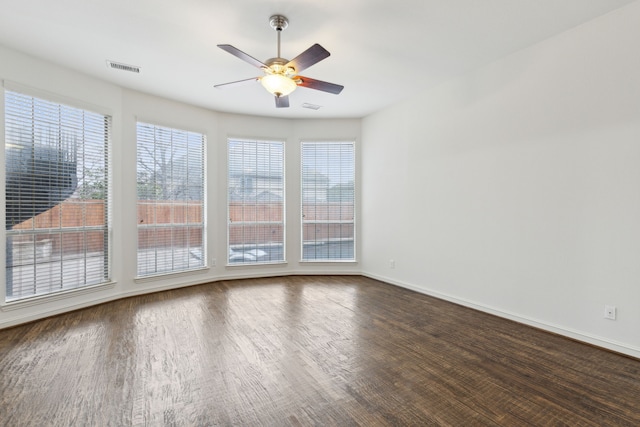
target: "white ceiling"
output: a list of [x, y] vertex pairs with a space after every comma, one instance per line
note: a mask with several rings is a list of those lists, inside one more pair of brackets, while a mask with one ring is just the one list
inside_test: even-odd
[[[295, 118], [362, 117], [396, 102], [420, 89], [429, 88], [637, 0], [394, 0], [156, 0], [0, 0], [0, 44], [31, 54], [122, 86], [220, 111], [266, 116]], [[331, 56], [303, 72], [305, 76], [344, 85], [345, 89], [339, 96], [300, 87], [290, 96], [291, 108], [276, 110], [273, 98], [258, 83], [226, 90], [214, 89], [214, 85], [261, 75], [261, 71], [218, 48], [216, 44], [230, 44], [262, 61], [276, 56], [276, 33], [269, 25], [269, 17], [276, 13], [286, 15], [290, 25], [282, 34], [282, 56], [291, 59], [315, 43], [319, 43], [331, 52]], [[142, 67], [140, 75], [107, 68], [106, 59]], [[318, 111], [301, 108], [303, 103], [322, 105]]]

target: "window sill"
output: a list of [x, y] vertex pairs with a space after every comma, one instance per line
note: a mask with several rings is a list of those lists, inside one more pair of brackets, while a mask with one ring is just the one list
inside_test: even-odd
[[116, 283], [112, 281], [111, 282], [65, 290], [53, 293], [28, 297], [12, 301], [5, 302], [0, 305], [0, 311], [8, 311], [17, 310], [33, 306], [40, 305], [60, 300], [67, 299], [73, 296], [83, 295], [101, 291], [114, 288]]
[[289, 262], [285, 261], [276, 261], [274, 262], [270, 262], [248, 263], [240, 263], [226, 264], [225, 267], [234, 268], [251, 266], [249, 267], [264, 266], [287, 266]]
[[337, 260], [329, 259], [320, 259], [316, 260], [300, 260], [299, 263], [304, 264], [310, 264], [317, 263], [324, 264], [328, 263], [345, 264], [356, 264], [359, 262], [356, 260], [343, 260], [335, 259]]
[[156, 281], [160, 279], [189, 276], [195, 274], [200, 274], [208, 272], [211, 268], [208, 266], [199, 268], [174, 272], [160, 273], [144, 276], [138, 276], [134, 278], [134, 283], [140, 283], [151, 282]]

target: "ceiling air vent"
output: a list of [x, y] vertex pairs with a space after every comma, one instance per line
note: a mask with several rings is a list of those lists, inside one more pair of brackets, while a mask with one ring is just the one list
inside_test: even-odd
[[319, 110], [321, 107], [322, 106], [318, 105], [307, 103], [303, 103], [302, 106], [304, 108], [315, 110]]
[[110, 68], [125, 71], [136, 73], [140, 73], [140, 67], [136, 66], [129, 65], [113, 61], [107, 60], [107, 66]]

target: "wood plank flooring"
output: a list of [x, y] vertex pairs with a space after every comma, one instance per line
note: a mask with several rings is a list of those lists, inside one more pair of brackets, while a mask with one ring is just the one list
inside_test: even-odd
[[221, 282], [126, 299], [0, 331], [0, 426], [330, 426], [636, 426], [640, 425], [640, 361], [366, 278], [321, 276], [272, 278]]

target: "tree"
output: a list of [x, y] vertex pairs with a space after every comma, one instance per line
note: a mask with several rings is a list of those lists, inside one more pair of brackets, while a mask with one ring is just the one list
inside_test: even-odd
[[91, 168], [84, 166], [83, 169], [83, 175], [79, 184], [77, 194], [83, 199], [104, 200], [107, 196], [107, 181], [105, 176], [104, 165], [96, 168]]
[[197, 133], [174, 129], [143, 123], [138, 123], [137, 128], [137, 192], [139, 200], [202, 200], [204, 168], [203, 150], [204, 136]]
[[327, 202], [354, 202], [354, 183], [352, 180], [347, 183], [343, 183], [332, 186], [327, 190]]

